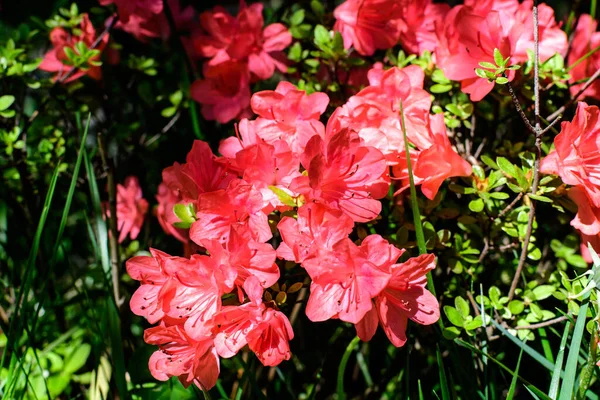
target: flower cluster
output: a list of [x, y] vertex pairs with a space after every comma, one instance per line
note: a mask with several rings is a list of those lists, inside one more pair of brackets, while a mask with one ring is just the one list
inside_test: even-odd
[[143, 283], [131, 300], [132, 311], [159, 325], [146, 331], [145, 340], [160, 347], [150, 360], [150, 369], [157, 380], [177, 376], [186, 385], [193, 382], [206, 389], [214, 386], [219, 370], [219, 357], [230, 358], [247, 345], [264, 365], [273, 366], [290, 358], [289, 341], [294, 337], [292, 325], [268, 289], [282, 278], [276, 259], [298, 264], [307, 275], [304, 285], [310, 283], [310, 293], [306, 306], [306, 315], [313, 322], [337, 319], [354, 324], [361, 339], [369, 341], [380, 324], [394, 346], [405, 344], [407, 319], [423, 324], [431, 324], [439, 319], [439, 303], [426, 288], [426, 274], [435, 267], [434, 255], [424, 255], [397, 263], [404, 252], [374, 233], [356, 241], [351, 238], [356, 224], [375, 222], [382, 209], [380, 200], [388, 195], [392, 179], [400, 182], [402, 191], [408, 178], [403, 124], [404, 120], [416, 179], [426, 197], [434, 198], [442, 182], [450, 176], [470, 175], [472, 169], [451, 147], [441, 115], [429, 116], [431, 99], [423, 89], [423, 72], [417, 67], [383, 69], [380, 65], [369, 71], [369, 85], [334, 112], [325, 126], [320, 120], [329, 103], [328, 95], [318, 92], [309, 95], [287, 82], [281, 82], [274, 91], [257, 92], [249, 102], [256, 119], [243, 119], [237, 127], [238, 135], [222, 140], [216, 157], [206, 142], [196, 141], [183, 164], [177, 163], [163, 171], [163, 181], [159, 187], [157, 215], [164, 230], [184, 243], [192, 242], [199, 251], [188, 258], [174, 257], [153, 249], [150, 256], [135, 257], [126, 264], [131, 277]]
[[583, 102], [579, 102], [575, 116], [571, 122], [562, 122], [561, 131], [554, 139], [555, 149], [542, 160], [540, 169], [542, 173], [559, 175], [564, 184], [573, 186], [568, 191], [569, 198], [575, 202], [578, 208], [577, 214], [570, 224], [581, 233], [582, 239], [581, 251], [587, 261], [591, 263], [591, 258], [587, 249], [587, 242], [591, 243], [593, 248], [600, 251], [600, 109], [596, 106], [590, 106]]
[[[54, 81], [59, 81], [70, 82], [78, 79], [86, 75], [96, 80], [101, 79], [102, 75], [99, 61], [101, 53], [107, 45], [109, 37], [106, 35], [102, 37], [94, 49], [90, 49], [97, 39], [96, 31], [87, 14], [83, 13], [81, 17], [81, 21], [79, 25], [70, 32], [61, 27], [54, 28], [50, 33], [50, 40], [53, 47], [45, 55], [39, 67], [40, 70], [50, 72], [54, 74]], [[87, 56], [85, 54], [81, 54], [90, 50], [94, 52], [84, 59], [82, 63], [76, 64], [75, 58]]]
[[[400, 42], [407, 51], [420, 54], [427, 50], [434, 53], [437, 66], [442, 70], [448, 79], [461, 82], [462, 91], [470, 95], [472, 101], [479, 101], [492, 90], [494, 84], [478, 76], [475, 71], [482, 62], [494, 63], [494, 50], [498, 49], [505, 59], [509, 57], [513, 63], [525, 62], [528, 58], [527, 50], [533, 51], [534, 43], [533, 37], [532, 0], [527, 0], [520, 4], [518, 0], [504, 0], [468, 1], [452, 8], [430, 1], [412, 0], [401, 2], [390, 0], [347, 0], [335, 10], [336, 23], [335, 28], [342, 34], [346, 48], [353, 46], [361, 55], [372, 55], [376, 49], [388, 49]], [[556, 53], [564, 55], [568, 46], [567, 37], [555, 20], [552, 8], [544, 4], [539, 4], [540, 60], [545, 61]], [[515, 76], [515, 71], [507, 71], [507, 79], [512, 80]], [[588, 46], [587, 42], [578, 47]]]
[[[116, 204], [117, 226], [119, 233], [118, 242], [121, 243], [129, 236], [131, 240], [135, 240], [139, 234], [149, 207], [147, 200], [143, 198], [143, 193], [136, 176], [130, 176], [125, 179], [124, 185], [116, 184]], [[108, 203], [105, 203], [104, 206], [107, 217], [110, 217], [110, 208]]]
[[276, 22], [265, 27], [262, 14], [263, 6], [260, 2], [248, 6], [241, 0], [239, 14], [235, 17], [219, 6], [200, 15], [200, 27], [192, 32], [190, 41], [192, 53], [207, 60], [204, 64], [203, 71], [204, 78], [193, 83], [191, 90], [192, 97], [202, 105], [202, 114], [208, 120], [214, 120], [224, 123], [250, 115], [249, 109], [251, 93], [250, 83], [268, 79], [273, 75], [276, 69], [286, 73], [285, 57], [282, 51], [291, 44], [292, 36], [284, 25]]

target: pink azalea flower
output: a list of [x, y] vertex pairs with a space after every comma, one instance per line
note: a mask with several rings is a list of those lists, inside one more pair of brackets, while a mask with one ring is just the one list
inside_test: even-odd
[[218, 282], [215, 273], [215, 266], [213, 260], [208, 256], [195, 254], [189, 259], [178, 257], [169, 257], [162, 266], [166, 274], [173, 278], [166, 281], [161, 290], [162, 305], [164, 313], [171, 318], [180, 319], [185, 319], [184, 326], [186, 334], [190, 337], [198, 340], [203, 337], [209, 335], [213, 328], [212, 319], [215, 314], [221, 307], [221, 295], [225, 293], [222, 282]]
[[230, 231], [229, 240], [223, 244], [216, 240], [208, 240], [202, 241], [202, 245], [206, 248], [213, 262], [220, 274], [217, 278], [227, 293], [233, 290], [234, 286], [241, 287], [248, 278], [252, 276], [258, 279], [262, 287], [267, 288], [276, 283], [280, 275], [278, 266], [275, 264], [276, 252], [269, 243], [261, 243], [253, 239], [250, 231], [244, 226], [232, 225]]
[[330, 118], [327, 128], [328, 133], [339, 129], [338, 125], [347, 126], [358, 131], [365, 144], [378, 148], [386, 157], [389, 163], [393, 164], [398, 155], [404, 152], [404, 141], [401, 126], [400, 103], [402, 103], [408, 139], [418, 147], [423, 147], [428, 140], [429, 110], [432, 102], [430, 94], [423, 89], [424, 79], [424, 72], [419, 66], [411, 66], [400, 69], [396, 67], [384, 71], [381, 65], [376, 65], [368, 73], [370, 85], [351, 98], [344, 107]]
[[281, 258], [299, 263], [310, 257], [316, 257], [322, 251], [333, 248], [335, 244], [347, 238], [352, 231], [354, 226], [353, 220], [338, 210], [330, 209], [322, 205], [314, 203], [310, 203], [298, 208], [297, 219], [286, 216], [281, 219], [278, 226], [282, 241], [277, 250], [277, 255]]
[[249, 76], [247, 64], [235, 61], [226, 61], [217, 65], [204, 67], [204, 78], [194, 82], [191, 87], [191, 95], [193, 99], [202, 105], [201, 112], [205, 119], [210, 120], [215, 120], [223, 124], [235, 119], [239, 119], [245, 116], [248, 112], [251, 94], [249, 84]]
[[[479, 62], [489, 62], [494, 63], [493, 55], [494, 49], [498, 49], [505, 58], [515, 56], [517, 43], [525, 31], [525, 27], [516, 20], [515, 14], [500, 10], [489, 11], [486, 15], [480, 15], [472, 8], [465, 6], [457, 6], [452, 9], [445, 18], [446, 22], [438, 27], [437, 32], [439, 43], [435, 53], [437, 62], [447, 78], [461, 82], [462, 91], [470, 95], [471, 101], [479, 101], [493, 89], [494, 84], [485, 79], [478, 77], [475, 73], [475, 69], [479, 68]], [[514, 71], [509, 71], [508, 80], [514, 79]]]
[[150, 39], [157, 38], [163, 36], [168, 36], [163, 29], [165, 25], [161, 25], [161, 20], [158, 15], [150, 14], [131, 14], [125, 22], [121, 19], [117, 23], [114, 28], [122, 30], [130, 34], [141, 42], [146, 42]]
[[140, 282], [141, 286], [134, 293], [130, 301], [130, 308], [134, 314], [145, 317], [151, 323], [156, 323], [165, 316], [163, 309], [161, 291], [165, 283], [172, 277], [165, 271], [164, 266], [167, 259], [172, 258], [168, 254], [152, 248], [150, 250], [152, 257], [146, 256], [137, 256], [129, 259], [126, 263], [126, 269], [131, 278]]
[[324, 128], [319, 119], [326, 109], [329, 102], [328, 96], [324, 93], [317, 92], [309, 95], [304, 91], [299, 90], [292, 84], [288, 82], [280, 82], [275, 91], [263, 91], [253, 94], [251, 101], [252, 111], [259, 116], [257, 123], [259, 127], [259, 134], [262, 139], [271, 144], [276, 140], [282, 139], [288, 143], [292, 151], [298, 154], [302, 153], [309, 139], [316, 135], [323, 136]]
[[179, 218], [174, 214], [173, 209], [175, 205], [181, 201], [181, 198], [176, 191], [169, 189], [165, 183], [161, 183], [158, 188], [158, 193], [156, 194], [156, 198], [158, 205], [155, 212], [160, 225], [166, 234], [173, 236], [182, 243], [187, 243], [189, 240], [187, 230], [174, 227], [175, 223], [180, 222]]
[[[96, 31], [91, 23], [87, 14], [82, 14], [82, 21], [79, 27], [81, 34], [77, 36], [70, 34], [62, 28], [54, 28], [50, 34], [50, 38], [53, 48], [45, 54], [39, 68], [40, 70], [55, 73], [53, 80], [56, 81], [71, 71], [72, 67], [64, 63], [68, 60], [65, 54], [65, 48], [69, 48], [76, 53], [75, 43], [82, 42], [89, 48], [97, 40]], [[86, 75], [93, 79], [98, 80], [102, 78], [101, 67], [91, 65], [86, 69], [79, 69], [66, 79], [64, 83], [76, 80]], [[105, 35], [95, 49], [102, 52], [105, 48], [108, 42], [109, 36]], [[90, 58], [90, 61], [95, 62], [99, 61], [99, 56]]]
[[[122, 243], [128, 235], [134, 241], [139, 234], [149, 207], [148, 201], [143, 198], [142, 191], [136, 176], [131, 176], [126, 178], [125, 185], [117, 184], [117, 203], [116, 207], [117, 211], [117, 221], [119, 233], [119, 243]], [[110, 211], [106, 205], [107, 216], [110, 216]]]
[[377, 50], [384, 50], [392, 47], [398, 42], [402, 23], [400, 19], [402, 14], [402, 9], [399, 2], [395, 0], [347, 0], [334, 10], [335, 23], [334, 30], [339, 31], [344, 40], [344, 47], [348, 49], [353, 46], [360, 55], [370, 56]]
[[121, 21], [126, 22], [134, 15], [148, 17], [152, 14], [160, 14], [163, 10], [163, 0], [99, 0], [99, 3], [104, 6], [114, 3], [117, 7], [119, 15]]
[[320, 136], [315, 136], [308, 142], [305, 152], [302, 156], [301, 161], [308, 174], [294, 179], [291, 189], [304, 195], [307, 201], [320, 202], [328, 207], [341, 210], [356, 222], [367, 222], [377, 217], [381, 209], [381, 204], [378, 200], [386, 195], [389, 187], [389, 171], [382, 153], [375, 148], [361, 145], [360, 140], [356, 132], [344, 129], [334, 134], [328, 141], [324, 141]]
[[146, 343], [159, 346], [159, 350], [153, 353], [149, 361], [149, 369], [154, 378], [161, 381], [166, 381], [175, 375], [186, 388], [192, 383], [196, 384], [200, 389], [209, 390], [216, 384], [220, 370], [219, 358], [215, 350], [212, 337], [204, 337], [196, 340], [187, 335], [182, 325], [169, 325], [162, 323], [161, 325], [147, 329], [144, 334], [144, 339]]
[[236, 153], [235, 165], [241, 170], [244, 180], [251, 183], [261, 192], [264, 202], [263, 207], [264, 211], [268, 214], [275, 209], [284, 211], [291, 208], [283, 203], [271, 188], [272, 186], [282, 190], [292, 197], [298, 196], [289, 189], [294, 178], [302, 175], [299, 170], [300, 164], [299, 157], [291, 151], [286, 141], [280, 140], [271, 145], [263, 142], [248, 146]]
[[[414, 180], [416, 185], [421, 185], [421, 189], [424, 195], [431, 200], [434, 199], [441, 185], [447, 178], [457, 176], [469, 176], [472, 172], [472, 167], [468, 162], [460, 157], [452, 147], [447, 135], [443, 114], [436, 114], [431, 116], [430, 120], [429, 145], [421, 151], [417, 152], [411, 152], [411, 161], [413, 168], [413, 172]], [[403, 186], [398, 192], [407, 189], [410, 185], [405, 153], [401, 155], [399, 164], [393, 167], [394, 176], [402, 180]]]
[[576, 203], [578, 210], [575, 218], [571, 221], [571, 225], [585, 235], [590, 236], [598, 235], [600, 232], [600, 208], [592, 205], [585, 189], [580, 186], [575, 186], [569, 190], [568, 194], [570, 199]]
[[216, 7], [211, 11], [203, 12], [200, 18], [202, 31], [194, 33], [192, 43], [197, 52], [203, 57], [210, 58], [209, 65], [213, 66], [218, 65], [228, 60], [243, 62], [251, 73], [254, 81], [268, 79], [273, 75], [276, 69], [284, 72], [288, 69], [279, 59], [284, 57], [282, 51], [291, 44], [292, 38], [286, 27], [278, 23], [271, 24], [263, 28], [264, 22], [262, 15], [263, 5], [258, 2], [248, 6], [241, 2], [240, 11], [236, 18], [230, 15], [221, 7]]
[[212, 152], [208, 144], [205, 141], [195, 140], [191, 149], [186, 157], [186, 163], [182, 164], [176, 163], [171, 167], [166, 168], [163, 172], [163, 181], [171, 190], [176, 191], [184, 202], [195, 202], [200, 194], [226, 188], [229, 183], [237, 177], [228, 171]]
[[421, 54], [425, 51], [433, 52], [437, 46], [437, 39], [435, 31], [435, 25], [442, 23], [445, 16], [451, 8], [446, 4], [435, 4], [430, 0], [410, 0], [402, 3], [402, 18], [401, 33], [399, 37], [402, 47], [410, 53], [417, 54]]
[[[556, 54], [565, 55], [568, 47], [568, 39], [566, 34], [556, 22], [553, 8], [541, 2], [538, 6], [539, 34], [539, 41], [540, 61], [543, 62]], [[519, 7], [516, 15], [519, 22], [523, 25], [524, 29], [523, 33], [517, 42], [514, 57], [514, 61], [521, 62], [527, 61], [528, 57], [527, 50], [534, 51], [533, 20], [532, 8], [533, 6], [533, 0], [525, 0]]]
[[387, 285], [391, 275], [389, 270], [401, 253], [398, 249], [391, 245], [379, 235], [371, 235], [364, 239], [360, 246], [355, 245], [349, 238], [338, 242], [329, 252], [323, 252], [319, 257], [306, 259], [302, 264], [312, 279], [309, 298], [306, 308], [306, 315], [313, 322], [323, 321], [333, 318], [338, 318], [343, 321], [356, 324], [372, 309], [371, 299], [378, 295]]
[[[583, 83], [575, 84], [575, 82], [584, 80], [592, 76], [594, 72], [600, 68], [600, 52], [595, 52], [584, 60], [575, 65], [574, 64], [592, 50], [600, 45], [600, 32], [596, 32], [598, 22], [588, 14], [582, 14], [579, 18], [574, 34], [571, 47], [568, 58], [568, 65], [572, 67], [569, 73], [571, 77], [569, 81], [571, 84], [570, 91], [573, 96], [582, 88]], [[583, 96], [600, 99], [600, 81], [596, 80], [584, 91]]]
[[408, 318], [422, 325], [429, 325], [435, 323], [440, 317], [439, 305], [437, 300], [426, 288], [426, 274], [435, 267], [435, 258], [433, 253], [412, 258], [404, 263], [391, 265], [391, 277], [388, 284], [375, 299], [375, 305], [356, 326], [358, 336], [364, 341], [369, 341], [375, 333], [379, 322], [393, 346], [402, 347], [406, 341], [406, 330]]
[[540, 171], [547, 174], [558, 174], [564, 183], [575, 186], [582, 186], [594, 207], [600, 207], [600, 110], [595, 106], [589, 106], [583, 102], [579, 102], [575, 116], [571, 122], [562, 122], [561, 131], [554, 139], [555, 149], [541, 162]]
[[519, 8], [519, 0], [465, 0], [463, 5], [470, 7], [476, 14], [484, 16], [491, 11], [502, 11], [513, 14], [516, 14]]
[[193, 223], [190, 229], [190, 239], [201, 245], [203, 240], [218, 240], [225, 243], [228, 239], [231, 225], [243, 225], [249, 228], [254, 238], [260, 242], [267, 242], [272, 236], [267, 216], [262, 210], [264, 201], [260, 192], [252, 185], [240, 179], [232, 181], [226, 190], [219, 190], [202, 194], [198, 197], [197, 216], [197, 221]]
[[217, 332], [214, 340], [214, 344], [218, 354], [222, 357], [229, 358], [233, 356], [243, 347], [247, 344], [264, 366], [276, 366], [284, 360], [289, 360], [291, 355], [289, 347], [289, 342], [294, 336], [291, 325], [286, 316], [274, 308], [274, 303], [262, 303], [263, 288], [256, 277], [249, 277], [244, 283], [244, 290], [248, 296], [249, 302], [241, 305], [224, 307], [215, 317], [215, 323], [217, 327]]

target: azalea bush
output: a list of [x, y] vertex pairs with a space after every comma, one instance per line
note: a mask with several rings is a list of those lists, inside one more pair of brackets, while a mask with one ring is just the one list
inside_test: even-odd
[[92, 0], [48, 2], [32, 10], [8, 3], [0, 30], [0, 284], [0, 398], [267, 399], [433, 398], [442, 399], [597, 399], [599, 390], [600, 180], [600, 43], [595, 2], [492, 0], [437, 2], [426, 0], [265, 1]]

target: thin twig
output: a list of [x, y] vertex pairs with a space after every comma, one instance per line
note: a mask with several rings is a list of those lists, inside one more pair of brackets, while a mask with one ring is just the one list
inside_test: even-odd
[[527, 329], [532, 330], [537, 329], [553, 325], [570, 319], [569, 318], [568, 316], [563, 315], [559, 317], [539, 323], [529, 325], [521, 326], [517, 326], [512, 329], [519, 330]]
[[523, 192], [520, 192], [515, 199], [502, 210], [500, 212], [496, 217], [495, 219], [497, 219], [501, 218], [509, 211], [520, 201], [524, 194]]
[[[531, 123], [525, 114], [515, 93], [509, 81], [506, 84], [508, 88], [510, 94], [514, 105], [518, 113], [528, 129], [533, 133], [535, 133], [535, 129], [531, 124]], [[504, 74], [505, 76], [506, 78], [506, 74]]]
[[123, 304], [124, 300], [120, 295], [119, 285], [120, 277], [119, 269], [120, 265], [118, 238], [117, 204], [116, 185], [114, 177], [114, 170], [107, 154], [106, 147], [102, 133], [98, 133], [98, 138], [99, 151], [102, 162], [103, 169], [107, 176], [107, 182], [109, 198], [109, 214], [108, 218], [109, 226], [109, 243], [111, 267], [111, 273], [113, 288], [113, 293], [117, 307], [119, 307]]
[[[533, 10], [534, 30], [534, 50], [535, 54], [534, 61], [534, 105], [535, 125], [534, 130], [537, 155], [534, 163], [533, 174], [533, 182], [531, 192], [533, 195], [537, 192], [540, 176], [539, 172], [541, 155], [541, 145], [542, 131], [540, 123], [539, 69], [539, 32], [538, 9], [538, 0], [534, 0]], [[513, 298], [518, 283], [527, 257], [529, 244], [530, 244], [535, 214], [535, 208], [536, 204], [535, 200], [530, 199], [530, 207], [526, 232], [517, 268], [511, 284], [508, 297], [509, 301]]]
[[600, 67], [594, 73], [585, 83], [579, 91], [572, 98], [569, 102], [562, 106], [549, 116], [547, 118], [548, 121], [552, 121], [556, 119], [561, 116], [566, 110], [570, 106], [577, 101], [577, 100], [591, 85], [600, 75]]

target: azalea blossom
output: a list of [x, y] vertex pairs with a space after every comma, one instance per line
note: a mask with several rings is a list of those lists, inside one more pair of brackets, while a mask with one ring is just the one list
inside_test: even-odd
[[161, 292], [163, 286], [172, 277], [165, 271], [164, 267], [166, 260], [172, 256], [158, 250], [150, 248], [150, 252], [153, 256], [138, 256], [130, 258], [126, 263], [127, 272], [132, 279], [139, 281], [141, 285], [134, 293], [130, 301], [130, 307], [133, 313], [145, 317], [151, 323], [155, 323], [164, 317]]
[[[477, 76], [475, 72], [481, 62], [495, 63], [493, 55], [495, 49], [498, 49], [504, 58], [515, 56], [517, 43], [525, 31], [524, 25], [518, 22], [515, 15], [503, 10], [493, 10], [484, 15], [478, 14], [476, 10], [467, 6], [455, 6], [445, 18], [445, 24], [440, 24], [436, 31], [439, 42], [435, 54], [438, 66], [443, 71], [445, 76], [449, 79], [461, 82], [462, 91], [470, 95], [471, 101], [478, 101], [484, 98], [494, 87], [494, 83]], [[508, 71], [507, 75], [510, 82], [514, 77], [514, 71]]]
[[250, 78], [247, 65], [241, 62], [235, 61], [226, 61], [217, 65], [204, 67], [204, 79], [196, 80], [191, 87], [191, 95], [194, 100], [201, 104], [201, 111], [204, 118], [208, 120], [215, 120], [223, 124], [233, 120], [242, 118], [248, 114], [251, 95], [249, 84]]
[[282, 218], [278, 225], [278, 229], [282, 238], [282, 242], [277, 249], [277, 255], [281, 258], [299, 263], [310, 257], [317, 257], [321, 252], [331, 248], [342, 240], [346, 239], [353, 229], [354, 225], [352, 219], [339, 210], [331, 209], [317, 203], [309, 203], [298, 208], [297, 219], [286, 216]]
[[401, 2], [402, 11], [401, 24], [399, 39], [402, 46], [407, 52], [420, 55], [426, 51], [433, 52], [437, 46], [437, 39], [435, 31], [435, 25], [443, 23], [444, 18], [450, 9], [448, 4], [433, 3], [433, 0], [408, 0]]
[[600, 232], [600, 209], [592, 204], [585, 189], [580, 186], [575, 186], [569, 190], [568, 194], [570, 199], [576, 203], [578, 210], [575, 218], [571, 221], [571, 225], [585, 235], [590, 236], [598, 235]]
[[[68, 78], [64, 80], [65, 83], [76, 80], [86, 75], [96, 80], [101, 79], [102, 75], [101, 68], [94, 63], [99, 63], [100, 55], [91, 57], [86, 68], [79, 68], [71, 74], [73, 67], [69, 65], [69, 61], [64, 50], [68, 48], [78, 55], [78, 51], [75, 45], [80, 42], [84, 43], [90, 49], [97, 39], [96, 32], [88, 16], [85, 12], [82, 16], [81, 25], [77, 28], [82, 32], [78, 35], [74, 35], [61, 28], [54, 28], [50, 34], [50, 38], [53, 48], [46, 53], [39, 67], [40, 70], [54, 73], [54, 81], [62, 80], [68, 74], [70, 74]], [[94, 50], [101, 52], [105, 49], [109, 39], [109, 35], [104, 35]]]
[[391, 266], [395, 263], [401, 252], [378, 235], [369, 235], [362, 242], [360, 246], [355, 245], [349, 238], [339, 242], [329, 251], [320, 253], [319, 257], [305, 259], [302, 264], [311, 278], [310, 296], [306, 308], [306, 315], [312, 321], [317, 322], [335, 318], [355, 324], [359, 322], [372, 307], [371, 299], [378, 295], [387, 285], [391, 276]]
[[369, 341], [375, 333], [379, 322], [393, 346], [402, 347], [407, 340], [406, 331], [408, 319], [423, 325], [429, 325], [435, 323], [440, 317], [439, 305], [437, 300], [426, 288], [426, 274], [435, 267], [435, 258], [433, 254], [425, 254], [391, 266], [391, 277], [388, 284], [374, 300], [375, 305], [356, 326], [358, 336], [364, 341]]
[[[415, 185], [421, 185], [421, 189], [424, 195], [431, 200], [434, 199], [442, 183], [449, 177], [462, 176], [470, 176], [472, 172], [472, 168], [470, 164], [456, 153], [452, 147], [448, 137], [443, 114], [436, 114], [431, 116], [429, 130], [429, 144], [420, 151], [411, 151], [411, 163], [413, 167], [413, 175]], [[407, 162], [405, 153], [400, 156], [398, 165], [393, 167], [394, 177], [402, 180], [402, 187], [398, 192], [405, 190], [410, 186]]]
[[270, 78], [277, 69], [284, 72], [288, 69], [282, 61], [282, 51], [290, 45], [292, 40], [291, 35], [285, 26], [279, 23], [275, 23], [264, 27], [264, 21], [262, 15], [263, 5], [257, 2], [246, 7], [245, 2], [241, 2], [239, 14], [235, 17], [231, 16], [224, 8], [217, 6], [211, 11], [207, 11], [201, 14], [200, 19], [202, 30], [192, 35], [192, 44], [201, 57], [210, 58], [208, 65], [213, 66], [219, 65], [228, 60], [236, 61], [244, 64], [252, 76], [253, 80], [262, 80]]
[[216, 315], [214, 320], [217, 327], [214, 343], [218, 354], [222, 357], [229, 358], [235, 355], [240, 349], [246, 345], [255, 353], [264, 366], [276, 366], [284, 360], [289, 360], [291, 356], [289, 341], [293, 339], [294, 335], [290, 322], [285, 315], [274, 307], [274, 303], [262, 303], [263, 288], [256, 277], [249, 277], [244, 283], [244, 290], [250, 302], [237, 306], [226, 306]]
[[213, 338], [209, 336], [196, 340], [188, 336], [181, 324], [167, 324], [163, 322], [158, 326], [147, 329], [144, 333], [144, 339], [146, 343], [159, 346], [159, 350], [155, 351], [149, 359], [149, 369], [154, 378], [161, 381], [166, 381], [175, 375], [186, 388], [193, 383], [203, 390], [209, 390], [216, 384], [220, 370], [220, 362], [213, 343]]
[[[569, 82], [571, 83], [570, 90], [572, 96], [578, 93], [585, 83], [575, 83], [585, 80], [593, 75], [595, 71], [600, 68], [600, 52], [595, 52], [587, 57], [587, 54], [600, 45], [600, 32], [596, 32], [598, 23], [593, 17], [588, 14], [582, 14], [579, 18], [573, 37], [571, 48], [567, 59], [570, 70], [569, 73], [570, 77]], [[600, 98], [600, 81], [596, 80], [583, 92], [582, 96], [589, 97], [597, 99]], [[587, 58], [583, 59], [584, 55]]]
[[257, 278], [262, 287], [267, 288], [276, 283], [280, 276], [279, 267], [275, 264], [276, 250], [268, 243], [261, 243], [255, 240], [248, 228], [242, 225], [231, 225], [228, 241], [224, 244], [217, 240], [208, 240], [202, 241], [202, 245], [206, 248], [210, 256], [218, 280], [223, 287], [225, 292], [230, 292], [236, 286], [240, 289], [246, 280], [252, 276]]
[[[117, 202], [116, 206], [117, 216], [117, 222], [119, 234], [119, 243], [123, 242], [128, 235], [134, 241], [139, 234], [149, 207], [148, 202], [142, 197], [143, 195], [138, 179], [134, 175], [126, 178], [124, 185], [117, 184]], [[110, 217], [110, 210], [105, 203], [106, 214]]]
[[381, 64], [376, 65], [367, 73], [370, 85], [348, 100], [346, 104], [334, 112], [327, 125], [327, 136], [344, 128], [349, 128], [356, 131], [365, 144], [376, 148], [382, 152], [390, 165], [397, 163], [397, 159], [405, 150], [403, 132], [401, 126], [400, 104], [402, 105], [408, 140], [418, 147], [425, 147], [429, 142], [428, 135], [429, 111], [432, 102], [430, 94], [423, 89], [424, 73], [422, 69], [417, 66], [411, 66], [401, 69], [395, 67], [384, 71]]
[[260, 242], [264, 242], [270, 239], [272, 235], [268, 222], [267, 216], [262, 210], [264, 204], [262, 194], [252, 184], [240, 179], [232, 180], [226, 190], [220, 190], [199, 194], [197, 205], [197, 221], [193, 223], [190, 229], [190, 239], [202, 246], [202, 240], [217, 240], [224, 243], [228, 240], [231, 225], [243, 225], [249, 228], [254, 238]]
[[366, 222], [375, 218], [381, 210], [381, 204], [378, 200], [386, 195], [389, 187], [389, 172], [383, 155], [377, 148], [362, 145], [357, 133], [344, 128], [340, 132], [333, 134], [329, 140], [325, 141], [319, 136], [315, 136], [308, 142], [305, 152], [301, 157], [301, 161], [308, 174], [294, 179], [291, 189], [304, 195], [307, 201], [320, 202], [328, 207], [341, 210], [356, 222]]
[[163, 0], [99, 0], [99, 3], [104, 6], [111, 4], [116, 4], [119, 15], [121, 21], [126, 22], [130, 19], [130, 17], [135, 15], [147, 18], [152, 14], [160, 14], [163, 10]]
[[158, 205], [155, 210], [156, 216], [164, 232], [175, 237], [178, 240], [183, 243], [187, 243], [189, 240], [187, 230], [175, 227], [174, 224], [180, 221], [173, 211], [174, 206], [179, 203], [181, 199], [177, 191], [171, 190], [165, 183], [161, 183], [158, 188], [158, 193], [155, 195]]
[[370, 57], [376, 50], [384, 50], [393, 47], [399, 40], [402, 24], [400, 19], [402, 15], [402, 9], [399, 2], [395, 0], [347, 0], [334, 10], [335, 23], [334, 30], [340, 32], [343, 38], [345, 48], [354, 47], [359, 54]]
[[584, 102], [578, 102], [576, 114], [571, 122], [566, 121], [561, 123], [561, 131], [554, 139], [555, 149], [542, 160], [540, 167], [542, 173], [559, 175], [565, 184], [579, 186], [584, 189], [593, 207], [600, 207], [600, 123], [599, 119], [600, 111], [597, 106], [590, 106]]

